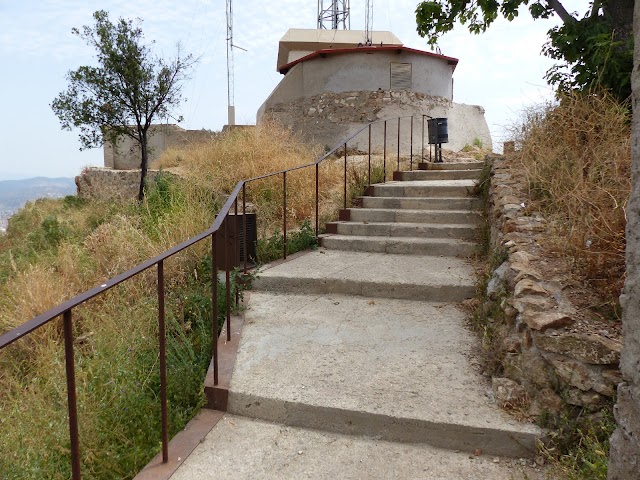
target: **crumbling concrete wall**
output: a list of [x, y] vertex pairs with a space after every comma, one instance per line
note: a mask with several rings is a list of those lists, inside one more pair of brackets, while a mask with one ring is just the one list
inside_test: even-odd
[[[331, 148], [366, 124], [376, 120], [393, 119], [387, 123], [387, 152], [392, 153], [397, 151], [397, 122], [395, 118], [399, 116], [413, 117], [413, 154], [421, 153], [423, 128], [423, 114], [435, 117], [448, 117], [449, 143], [444, 145], [446, 149], [457, 151], [480, 140], [484, 148], [491, 148], [492, 142], [488, 126], [484, 117], [484, 109], [479, 106], [453, 103], [446, 98], [408, 91], [393, 92], [380, 90], [371, 92], [357, 91], [338, 93], [325, 93], [306, 98], [278, 103], [262, 108], [257, 117], [258, 124], [268, 119], [272, 119], [301, 133], [306, 140]], [[400, 143], [402, 155], [409, 155], [411, 140], [411, 120], [407, 117], [401, 121]], [[378, 123], [372, 127], [372, 150], [377, 153], [383, 153], [384, 123]], [[368, 131], [364, 131], [348, 145], [363, 151], [368, 149]], [[428, 152], [426, 124], [425, 118], [424, 131], [425, 146]]]
[[[176, 125], [170, 124], [152, 125], [149, 130], [148, 142], [149, 150], [149, 163], [159, 157], [162, 152], [168, 148], [181, 146], [209, 141], [215, 137], [216, 133], [206, 130], [186, 130]], [[141, 164], [141, 154], [139, 146], [134, 140], [128, 137], [119, 137], [117, 145], [111, 142], [105, 142], [103, 150], [105, 167], [120, 170], [140, 169]]]
[[634, 67], [632, 74], [633, 108], [632, 147], [632, 190], [627, 209], [626, 250], [626, 279], [624, 289], [620, 299], [623, 310], [623, 325], [624, 345], [621, 357], [621, 368], [625, 382], [619, 386], [615, 413], [618, 426], [611, 439], [610, 460], [608, 478], [612, 480], [622, 480], [640, 478], [640, 2], [635, 2], [634, 19], [634, 36], [635, 40]]

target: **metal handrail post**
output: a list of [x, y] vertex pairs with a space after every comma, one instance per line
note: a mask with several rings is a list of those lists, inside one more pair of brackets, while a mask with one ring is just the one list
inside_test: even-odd
[[211, 259], [212, 282], [212, 296], [213, 318], [212, 327], [213, 337], [212, 341], [213, 363], [213, 379], [214, 385], [218, 385], [218, 339], [219, 335], [218, 316], [218, 278], [217, 259], [216, 248], [217, 244], [216, 239], [217, 235], [215, 231], [211, 236]]
[[63, 314], [64, 346], [65, 346], [65, 363], [67, 387], [68, 415], [71, 451], [72, 475], [73, 480], [79, 480], [81, 477], [80, 464], [80, 456], [78, 426], [77, 405], [73, 340], [73, 334], [72, 315], [71, 310], [66, 310]]
[[287, 221], [286, 217], [287, 209], [287, 202], [286, 179], [286, 171], [283, 174], [283, 246], [283, 258], [286, 259], [287, 257]]
[[167, 463], [169, 459], [168, 454], [168, 419], [167, 396], [166, 359], [166, 336], [165, 313], [164, 267], [163, 269], [164, 262], [160, 261], [157, 265], [157, 290], [158, 296], [159, 354], [160, 378], [161, 414], [162, 428], [162, 453], [163, 463]]
[[398, 117], [397, 141], [397, 170], [399, 173], [400, 169], [400, 147], [401, 127], [401, 117]]

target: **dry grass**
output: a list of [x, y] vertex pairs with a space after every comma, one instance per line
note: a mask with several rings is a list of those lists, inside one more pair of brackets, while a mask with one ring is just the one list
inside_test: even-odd
[[557, 105], [548, 105], [526, 112], [522, 125], [516, 129], [516, 141], [520, 148], [516, 155], [523, 168], [530, 186], [531, 199], [545, 212], [552, 222], [554, 230], [550, 240], [553, 247], [570, 258], [580, 278], [592, 285], [602, 296], [603, 302], [615, 305], [624, 281], [626, 204], [630, 191], [630, 116], [628, 106], [619, 104], [609, 95], [564, 96]]
[[[230, 193], [238, 181], [310, 163], [322, 155], [322, 147], [306, 145], [290, 130], [273, 123], [265, 123], [249, 129], [238, 129], [226, 132], [211, 142], [196, 144], [180, 149], [169, 149], [153, 164], [152, 168], [163, 168], [178, 172], [187, 179], [191, 189], [195, 191]], [[257, 214], [261, 236], [267, 236], [281, 228], [283, 214], [283, 176], [279, 175], [247, 184], [247, 201], [251, 203]], [[287, 173], [287, 221], [290, 226], [299, 226], [304, 219], [312, 219], [315, 214], [315, 169], [311, 167]], [[338, 209], [342, 208], [344, 167], [341, 152], [322, 163], [319, 170], [319, 215], [321, 224], [336, 218]], [[364, 162], [350, 159], [348, 163], [348, 181], [350, 185], [361, 183], [365, 170]], [[396, 163], [389, 158], [387, 165], [389, 179]], [[372, 162], [381, 164], [381, 157], [374, 157]], [[351, 196], [360, 193], [353, 190]]]
[[[159, 181], [141, 205], [135, 202], [118, 204], [85, 202], [72, 198], [34, 202], [13, 218], [7, 235], [0, 235], [0, 333], [9, 330], [65, 300], [207, 229], [225, 197], [238, 180], [311, 162], [322, 152], [299, 143], [292, 133], [269, 124], [254, 129], [232, 131], [207, 144], [166, 152], [158, 165], [180, 169], [184, 180]], [[159, 430], [157, 356], [157, 317], [155, 273], [152, 269], [73, 310], [83, 474], [85, 478], [130, 478], [158, 449]], [[61, 322], [55, 321], [0, 352], [0, 469], [4, 478], [70, 478], [63, 348]], [[210, 247], [204, 242], [165, 262], [169, 328], [171, 423], [173, 431], [182, 427], [201, 403], [202, 376], [210, 359], [207, 335], [211, 335], [210, 288], [202, 260]], [[282, 176], [253, 183], [247, 188], [248, 200], [255, 205], [263, 234], [279, 230], [282, 217]], [[315, 168], [287, 175], [287, 215], [290, 228], [315, 215]], [[327, 160], [320, 168], [320, 222], [332, 219], [343, 201], [343, 166], [341, 158]], [[348, 196], [358, 195], [364, 184], [365, 165], [348, 166]], [[374, 178], [381, 175], [374, 167]], [[388, 162], [389, 173], [394, 163]]]

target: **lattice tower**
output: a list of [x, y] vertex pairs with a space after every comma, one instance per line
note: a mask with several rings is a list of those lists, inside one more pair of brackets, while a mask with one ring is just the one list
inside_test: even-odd
[[350, 0], [318, 0], [318, 29], [331, 29], [336, 30], [340, 29], [347, 30], [351, 30], [350, 19]]

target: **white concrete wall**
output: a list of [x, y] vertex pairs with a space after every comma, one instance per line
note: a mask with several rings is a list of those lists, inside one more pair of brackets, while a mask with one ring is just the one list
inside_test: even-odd
[[390, 91], [390, 63], [412, 63], [412, 91], [428, 95], [452, 99], [452, 66], [445, 60], [399, 50], [401, 54], [394, 51], [383, 51], [371, 53], [359, 52], [331, 54], [323, 58], [317, 57], [300, 63], [292, 68], [259, 109], [258, 118], [267, 109], [275, 104], [326, 93], [340, 93], [358, 91]]

